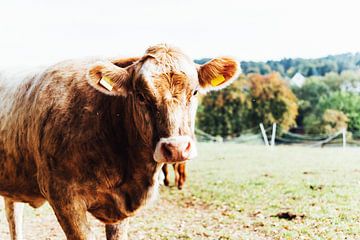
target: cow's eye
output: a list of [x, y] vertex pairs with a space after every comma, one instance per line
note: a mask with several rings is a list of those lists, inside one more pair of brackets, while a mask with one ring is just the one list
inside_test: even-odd
[[193, 96], [197, 95], [198, 91], [197, 89], [193, 92]]
[[137, 96], [138, 101], [141, 103], [145, 103], [146, 100], [143, 94], [142, 93], [138, 93]]

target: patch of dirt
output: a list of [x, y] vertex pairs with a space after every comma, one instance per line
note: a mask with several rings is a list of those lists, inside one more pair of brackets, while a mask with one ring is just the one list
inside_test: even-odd
[[285, 219], [290, 221], [296, 219], [301, 219], [305, 217], [305, 215], [303, 214], [298, 214], [292, 213], [288, 211], [284, 212], [282, 212], [275, 214], [277, 215], [273, 215], [270, 217], [276, 217], [280, 219]]
[[310, 185], [309, 187], [310, 189], [315, 191], [320, 190], [322, 190], [324, 187], [324, 185]]

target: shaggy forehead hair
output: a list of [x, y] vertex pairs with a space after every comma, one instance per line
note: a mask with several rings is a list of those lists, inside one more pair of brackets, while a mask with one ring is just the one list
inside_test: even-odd
[[140, 74], [144, 76], [149, 81], [156, 75], [167, 73], [184, 73], [188, 77], [192, 79], [197, 80], [197, 73], [195, 65], [192, 60], [177, 48], [170, 46], [166, 44], [161, 44], [150, 47], [146, 50], [145, 58], [140, 70]]

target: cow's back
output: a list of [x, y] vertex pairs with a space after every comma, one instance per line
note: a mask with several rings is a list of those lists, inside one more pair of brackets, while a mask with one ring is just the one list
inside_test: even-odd
[[[97, 159], [99, 154], [96, 150], [96, 141], [107, 141], [99, 137], [109, 137], [103, 129], [107, 128], [103, 124], [107, 117], [104, 113], [115, 99], [99, 93], [86, 82], [87, 67], [98, 59], [90, 59], [83, 61], [66, 61], [31, 74], [20, 74], [15, 75], [5, 74], [0, 75], [0, 155], [0, 195], [10, 194], [22, 198], [34, 195], [36, 197], [46, 194], [47, 189], [43, 188], [42, 182], [47, 180], [55, 174], [59, 177], [63, 176], [67, 180], [73, 176], [85, 175], [84, 170], [88, 170], [90, 174], [97, 173], [97, 164], [93, 163], [94, 169], [89, 166], [88, 159]], [[19, 199], [26, 202], [28, 199]], [[108, 156], [109, 160], [114, 156]]]
[[[19, 200], [26, 201], [33, 196], [37, 197], [41, 196], [38, 184], [38, 167], [42, 157], [43, 152], [47, 153], [48, 149], [42, 149], [44, 141], [49, 144], [56, 144], [54, 139], [59, 140], [65, 136], [54, 136], [58, 132], [63, 130], [59, 126], [64, 122], [71, 121], [71, 119], [66, 119], [69, 106], [76, 95], [73, 91], [81, 85], [87, 86], [83, 78], [85, 74], [82, 70], [86, 64], [80, 61], [66, 61], [47, 68], [38, 68], [30, 71], [13, 69], [4, 71], [0, 71], [0, 195], [9, 196]], [[54, 133], [52, 136], [46, 136], [49, 132]]]

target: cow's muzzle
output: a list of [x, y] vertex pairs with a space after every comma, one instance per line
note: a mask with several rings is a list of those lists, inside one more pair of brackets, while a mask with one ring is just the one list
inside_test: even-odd
[[182, 162], [196, 157], [197, 152], [194, 140], [188, 136], [176, 136], [178, 137], [161, 138], [159, 142], [157, 143], [153, 157], [156, 162], [167, 163], [171, 163]]

